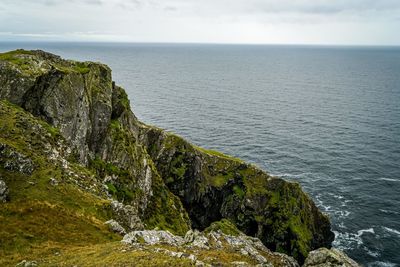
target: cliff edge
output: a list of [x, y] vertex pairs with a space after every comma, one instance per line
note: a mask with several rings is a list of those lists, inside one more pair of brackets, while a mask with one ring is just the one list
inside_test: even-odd
[[[179, 248], [198, 239], [207, 240], [204, 251], [220, 248], [233, 258], [228, 265], [243, 260], [249, 264], [271, 264], [275, 266], [295, 266], [295, 260], [282, 255], [286, 254], [303, 263], [310, 251], [323, 247], [330, 248], [333, 237], [328, 217], [319, 211], [310, 197], [302, 191], [300, 185], [270, 175], [255, 166], [218, 152], [197, 147], [176, 135], [140, 122], [132, 112], [126, 92], [112, 81], [110, 68], [102, 63], [70, 61], [43, 51], [17, 50], [0, 54], [0, 181], [0, 196], [4, 203], [0, 203], [0, 237], [1, 255], [7, 263], [22, 259], [22, 255], [28, 251], [39, 252], [50, 262], [55, 261], [51, 253], [56, 250], [67, 255], [78, 245], [99, 251], [103, 249], [120, 251], [120, 246], [114, 243], [124, 234], [132, 236], [128, 243], [140, 244], [140, 250], [129, 250], [132, 258], [136, 252], [152, 260], [157, 260], [149, 255], [159, 255], [165, 263], [172, 256], [175, 265], [198, 264], [191, 259], [173, 256], [161, 250], [149, 252], [148, 245], [167, 244]], [[265, 260], [240, 253], [235, 245], [224, 246], [232, 233], [224, 228], [233, 229], [243, 243], [253, 247]], [[196, 256], [200, 264], [227, 263], [227, 257], [204, 255], [199, 252]], [[189, 232], [204, 231], [183, 239]], [[160, 236], [154, 244], [145, 240], [154, 240], [155, 236]], [[163, 242], [170, 237], [174, 242]]]

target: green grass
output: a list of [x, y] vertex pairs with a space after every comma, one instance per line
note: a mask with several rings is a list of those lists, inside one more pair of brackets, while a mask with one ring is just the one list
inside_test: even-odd
[[[62, 170], [61, 166], [50, 161], [44, 152], [47, 143], [57, 147], [60, 136], [54, 128], [36, 119], [22, 110], [4, 101], [0, 101], [0, 143], [5, 144], [10, 149], [24, 155], [33, 161], [34, 169], [32, 174], [28, 175], [13, 171], [5, 170], [0, 163], [0, 175], [7, 185], [10, 191], [9, 195], [10, 201], [0, 205], [0, 265], [5, 262], [21, 255], [29, 254], [33, 247], [46, 247], [47, 243], [51, 242], [61, 247], [72, 245], [83, 245], [108, 242], [121, 238], [109, 231], [103, 222], [110, 218], [110, 202], [82, 190], [74, 184], [70, 184], [67, 174]], [[82, 171], [71, 162], [71, 168], [75, 170], [79, 177], [92, 184], [91, 178], [92, 174], [89, 170]], [[52, 177], [59, 181], [59, 185], [53, 186], [49, 182]]]
[[[4, 53], [0, 53], [0, 60], [8, 62], [18, 67], [24, 73], [30, 75], [42, 72], [42, 70], [34, 64], [32, 64], [35, 60], [39, 58], [38, 54], [34, 51], [20, 49]], [[86, 74], [90, 72], [90, 69], [87, 62], [81, 62], [69, 60], [70, 61], [53, 61], [47, 60], [45, 64], [50, 64], [46, 67], [50, 70], [49, 65], [65, 73], [73, 73]]]
[[221, 158], [238, 162], [242, 163], [243, 161], [241, 159], [227, 155], [218, 151], [213, 150], [209, 149], [202, 148], [202, 147], [192, 145], [196, 148], [196, 149], [208, 155], [209, 155]]
[[230, 220], [226, 219], [222, 219], [222, 220], [215, 222], [214, 222], [208, 227], [203, 231], [207, 233], [208, 233], [212, 231], [220, 231], [227, 235], [236, 236], [240, 235], [241, 232], [237, 229], [237, 228]]
[[82, 62], [74, 62], [74, 64], [72, 68], [75, 71], [81, 74], [87, 74], [90, 70], [90, 69], [87, 64], [88, 63]]

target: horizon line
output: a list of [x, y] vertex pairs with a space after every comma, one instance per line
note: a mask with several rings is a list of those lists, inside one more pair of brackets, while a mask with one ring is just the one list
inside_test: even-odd
[[251, 46], [310, 46], [333, 47], [400, 47], [400, 44], [339, 44], [331, 43], [333, 44], [319, 43], [245, 43], [211, 42], [178, 42], [146, 41], [99, 41], [77, 40], [1, 40], [0, 43], [69, 43], [92, 44], [129, 44], [136, 45], [134, 44], [163, 45], [227, 45], [238, 46], [242, 45]]

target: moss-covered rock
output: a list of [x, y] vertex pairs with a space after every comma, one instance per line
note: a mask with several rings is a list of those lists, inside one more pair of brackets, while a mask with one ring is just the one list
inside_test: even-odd
[[231, 222], [227, 219], [222, 219], [222, 220], [215, 222], [214, 222], [208, 227], [203, 231], [207, 233], [214, 231], [220, 231], [225, 234], [228, 235], [234, 236], [238, 236], [241, 232], [237, 229], [236, 225]]
[[202, 149], [191, 144], [174, 134], [168, 133], [155, 127], [143, 126], [141, 138], [166, 184], [175, 195], [179, 196], [191, 219], [193, 228], [204, 229], [214, 222], [227, 218], [246, 234], [260, 238], [270, 249], [292, 255], [302, 263], [309, 251], [324, 246], [329, 248], [334, 237], [330, 229], [330, 223], [328, 217], [320, 212], [308, 195], [303, 192], [299, 184], [285, 181], [269, 175], [255, 166], [245, 163], [239, 159], [210, 150]]

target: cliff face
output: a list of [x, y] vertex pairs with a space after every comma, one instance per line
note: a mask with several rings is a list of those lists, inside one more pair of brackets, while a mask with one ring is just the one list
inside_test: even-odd
[[[63, 185], [73, 183], [74, 189], [104, 200], [104, 207], [99, 207], [92, 215], [101, 220], [113, 218], [128, 231], [155, 228], [168, 230], [178, 235], [184, 235], [190, 228], [203, 230], [216, 221], [226, 218], [247, 235], [257, 237], [271, 250], [288, 254], [303, 262], [309, 251], [322, 247], [329, 247], [334, 237], [327, 217], [319, 211], [311, 199], [302, 191], [300, 186], [269, 175], [256, 167], [226, 155], [194, 146], [178, 136], [141, 123], [133, 114], [125, 91], [112, 82], [111, 70], [101, 63], [69, 61], [42, 51], [17, 50], [0, 55], [0, 95], [2, 116], [0, 142], [5, 149], [0, 149], [0, 170], [10, 193], [8, 205], [21, 200], [18, 191], [21, 186], [17, 181], [37, 175], [38, 185], [43, 184], [42, 177], [52, 178]], [[21, 158], [32, 162], [32, 173], [25, 173], [7, 168], [5, 153], [6, 149], [21, 154]], [[20, 191], [31, 196], [32, 201], [37, 201], [37, 194], [31, 195], [29, 190], [49, 190], [47, 182], [45, 187]], [[45, 130], [33, 130], [36, 126]]]

